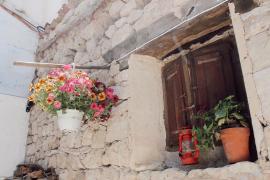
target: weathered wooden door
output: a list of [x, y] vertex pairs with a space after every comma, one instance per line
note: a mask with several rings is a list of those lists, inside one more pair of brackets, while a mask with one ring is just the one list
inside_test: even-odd
[[231, 62], [231, 55], [230, 48], [229, 44], [224, 43], [220, 44], [217, 44], [200, 49], [195, 51], [190, 54], [190, 58], [192, 61], [192, 65], [191, 67], [192, 71], [193, 87], [196, 107], [196, 111], [201, 111], [208, 110], [214, 106], [220, 100], [224, 98], [229, 95], [235, 94], [235, 85], [232, 65]]
[[184, 112], [186, 92], [185, 94], [185, 85], [183, 73], [183, 68], [181, 59], [177, 59], [172, 62], [169, 62], [163, 69], [163, 79], [165, 96], [165, 123], [167, 135], [166, 140], [167, 144], [167, 148], [170, 148], [175, 146], [178, 145], [178, 130], [182, 127], [183, 127], [189, 124], [188, 123], [186, 116]]

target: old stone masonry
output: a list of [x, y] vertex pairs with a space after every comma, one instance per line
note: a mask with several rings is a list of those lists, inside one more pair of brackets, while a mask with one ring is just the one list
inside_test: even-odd
[[[140, 58], [152, 56], [156, 59], [160, 59], [161, 54], [151, 51], [138, 51], [125, 55], [180, 23], [220, 4], [229, 6], [227, 1], [217, 0], [71, 0], [59, 11], [59, 15], [47, 28], [39, 42], [36, 58], [36, 62], [48, 62], [68, 64], [73, 63], [81, 65], [110, 65], [110, 70], [95, 70], [90, 73], [93, 78], [97, 78], [113, 88], [122, 101], [113, 111], [109, 122], [101, 123], [90, 122], [82, 126], [79, 132], [65, 133], [58, 130], [55, 117], [51, 116], [35, 107], [30, 111], [29, 129], [27, 143], [26, 162], [37, 163], [45, 167], [54, 167], [62, 180], [186, 180], [206, 179], [219, 180], [270, 180], [270, 168], [269, 164], [270, 154], [270, 120], [269, 101], [270, 95], [269, 62], [270, 38], [269, 34], [270, 24], [270, 0], [257, 2], [256, 7], [242, 14], [231, 12], [231, 24], [234, 28], [241, 61], [243, 65], [243, 72], [245, 83], [251, 84], [247, 94], [250, 105], [256, 143], [259, 159], [255, 162], [242, 162], [224, 167], [201, 169], [194, 167], [182, 167], [179, 163], [177, 152], [167, 152], [164, 145], [165, 137], [161, 136], [165, 131], [163, 123], [157, 122], [143, 126], [139, 123], [152, 122], [145, 119], [136, 121], [134, 109], [130, 104], [133, 94], [130, 90], [130, 84], [135, 77], [140, 77], [140, 73], [131, 77], [132, 65], [137, 63], [130, 63], [128, 59], [136, 59], [134, 54], [141, 54]], [[148, 74], [153, 71], [152, 64], [148, 64], [149, 69], [141, 67], [143, 78], [147, 78]], [[151, 137], [144, 134], [150, 131], [156, 127], [155, 136]], [[37, 77], [44, 75], [48, 70], [40, 69], [37, 73]], [[161, 111], [157, 118], [164, 116]], [[150, 108], [149, 112], [155, 111]], [[145, 146], [140, 145], [145, 142]]]

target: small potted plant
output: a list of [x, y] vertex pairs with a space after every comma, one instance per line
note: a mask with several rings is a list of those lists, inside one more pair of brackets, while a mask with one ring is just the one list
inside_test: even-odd
[[249, 138], [250, 132], [248, 124], [245, 117], [242, 114], [242, 110], [243, 106], [241, 104], [234, 100], [234, 96], [229, 96], [223, 100], [219, 101], [217, 105], [212, 109], [205, 113], [200, 113], [194, 117], [195, 119], [199, 119], [204, 121], [204, 125], [201, 127], [194, 127], [193, 130], [197, 135], [200, 149], [206, 151], [210, 148], [214, 148], [219, 140], [222, 142], [227, 159], [229, 163], [233, 163], [248, 160], [249, 158]]
[[35, 84], [31, 85], [30, 90], [33, 93], [28, 97], [29, 101], [33, 102], [43, 109], [45, 111], [58, 116], [58, 123], [60, 130], [77, 131], [80, 127], [83, 117], [85, 117], [84, 120], [91, 120], [106, 121], [110, 117], [110, 113], [112, 108], [116, 103], [118, 101], [118, 97], [114, 93], [113, 89], [107, 87], [101, 82], [91, 79], [87, 73], [82, 71], [76, 70], [75, 71], [71, 70], [71, 65], [67, 65], [62, 68], [54, 69], [49, 72], [47, 76], [39, 79]]
[[218, 103], [214, 108], [215, 120], [216, 125], [217, 123], [217, 132], [220, 132], [220, 138], [222, 142], [226, 156], [229, 162], [232, 163], [249, 160], [249, 141], [250, 131], [249, 126], [246, 119], [243, 115], [243, 105], [234, 100], [235, 96], [229, 96], [223, 100]]
[[200, 151], [204, 151], [206, 152], [210, 150], [208, 149], [214, 149], [215, 147], [215, 140], [216, 128], [216, 124], [214, 120], [214, 112], [211, 110], [207, 112], [199, 112], [195, 117], [195, 119], [200, 121], [202, 120], [204, 125], [202, 127], [200, 126], [194, 126], [193, 128], [193, 132], [195, 132], [198, 141], [198, 145], [200, 149]]

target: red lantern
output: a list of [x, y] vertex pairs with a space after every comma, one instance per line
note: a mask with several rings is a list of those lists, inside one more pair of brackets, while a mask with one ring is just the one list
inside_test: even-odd
[[184, 128], [179, 131], [179, 154], [182, 164], [185, 165], [197, 164], [198, 162], [199, 155], [199, 151], [197, 137], [195, 133], [193, 133], [191, 128]]

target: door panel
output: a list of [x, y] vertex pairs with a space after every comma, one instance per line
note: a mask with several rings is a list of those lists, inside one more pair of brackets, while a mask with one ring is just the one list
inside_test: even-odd
[[184, 82], [183, 70], [182, 63], [180, 59], [178, 59], [171, 62], [164, 67], [163, 72], [163, 77], [165, 97], [165, 112], [166, 124], [165, 122], [167, 133], [167, 145], [168, 147], [172, 147], [178, 144], [178, 130], [182, 127], [186, 126], [188, 123], [184, 112], [185, 106], [185, 102], [186, 94], [184, 90], [185, 85]]
[[231, 94], [235, 94], [235, 87], [232, 68], [230, 52], [229, 45], [225, 44], [216, 44], [215, 46], [211, 46], [203, 48], [191, 53], [191, 56], [193, 61], [192, 66], [193, 78], [194, 82], [193, 83], [196, 88], [195, 94], [196, 102], [196, 111], [204, 111], [208, 110], [214, 106], [220, 100]]

